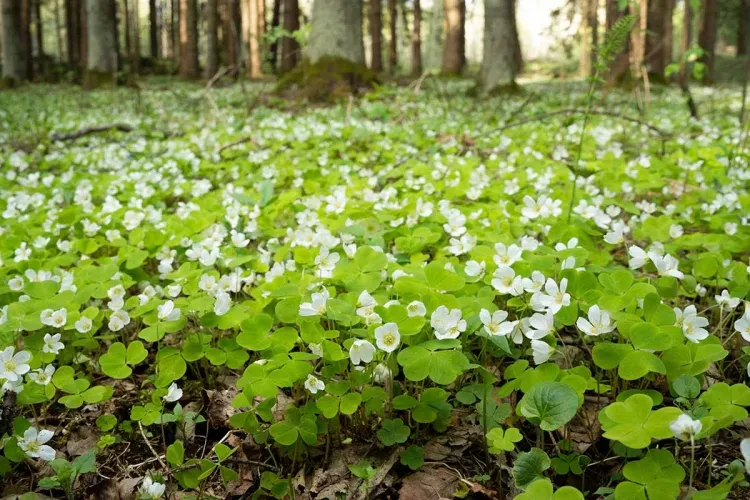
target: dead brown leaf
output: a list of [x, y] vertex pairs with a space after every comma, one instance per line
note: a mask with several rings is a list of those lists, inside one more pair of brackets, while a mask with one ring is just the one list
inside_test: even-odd
[[97, 444], [99, 439], [99, 433], [97, 429], [86, 425], [83, 425], [76, 428], [70, 433], [66, 447], [67, 452], [70, 457], [76, 457], [84, 454], [90, 450], [97, 448]]
[[448, 499], [452, 498], [458, 484], [458, 478], [445, 468], [433, 466], [427, 466], [403, 479], [402, 485], [399, 491], [399, 500], [435, 500]]

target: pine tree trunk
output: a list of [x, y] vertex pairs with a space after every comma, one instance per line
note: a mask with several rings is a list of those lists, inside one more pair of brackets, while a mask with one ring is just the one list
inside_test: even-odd
[[124, 24], [125, 46], [125, 53], [127, 54], [128, 60], [132, 60], [133, 48], [132, 36], [131, 23], [131, 17], [130, 0], [123, 0], [124, 10], [123, 8], [124, 18]]
[[689, 0], [684, 3], [684, 10], [682, 32], [680, 47], [681, 60], [679, 80], [683, 87], [687, 85], [688, 78], [687, 73], [687, 66], [684, 60], [686, 54], [690, 48], [692, 43], [692, 28], [694, 13], [690, 5], [690, 1]]
[[227, 53], [227, 64], [234, 67], [234, 75], [238, 74], [239, 70], [241, 54], [241, 31], [239, 5], [238, 0], [225, 0], [225, 16], [224, 21], [225, 41], [225, 45]]
[[422, 16], [421, 5], [421, 0], [414, 0], [412, 41], [412, 74], [416, 76], [421, 74], [423, 70], [421, 40], [421, 20]]
[[460, 5], [464, 0], [445, 0], [444, 5], [445, 40], [443, 48], [443, 59], [441, 72], [446, 75], [455, 75], [460, 74], [462, 58], [460, 51], [461, 51], [462, 43], [461, 39], [463, 31], [461, 27], [461, 9]]
[[28, 68], [25, 58], [27, 54], [24, 53], [21, 29], [21, 6], [17, 0], [2, 0], [2, 9], [0, 21], [2, 24], [2, 74], [3, 78], [11, 81], [11, 83], [16, 82], [23, 81], [28, 79]]
[[60, 0], [54, 0], [55, 29], [56, 35], [57, 46], [58, 54], [58, 62], [61, 62], [65, 60], [65, 56], [64, 52], [65, 44], [63, 41], [62, 32], [62, 26], [60, 12]]
[[497, 88], [510, 87], [515, 86], [515, 70], [516, 64], [514, 55], [515, 33], [513, 19], [514, 13], [513, 0], [485, 0], [485, 19], [483, 59], [480, 78], [480, 84], [485, 93]]
[[716, 0], [704, 0], [702, 3], [702, 8], [700, 25], [698, 38], [698, 42], [704, 53], [702, 60], [706, 65], [706, 69], [703, 80], [706, 83], [713, 83], [715, 79], [715, 49], [718, 25], [717, 20], [717, 4]]
[[[278, 66], [279, 40], [275, 39], [271, 44], [269, 48], [268, 60], [274, 74], [277, 70]], [[281, 24], [281, 0], [274, 0], [272, 10], [271, 27], [271, 31], [276, 30]]]
[[741, 0], [738, 15], [738, 26], [737, 47], [736, 56], [746, 55], [750, 53], [750, 0]]
[[398, 17], [396, 0], [388, 0], [389, 28], [388, 62], [388, 69], [391, 74], [396, 74], [398, 63], [398, 48], [397, 25]]
[[438, 69], [442, 67], [443, 47], [443, 30], [444, 6], [442, 0], [433, 0], [428, 29], [428, 34], [426, 51], [427, 63], [429, 69]]
[[248, 54], [246, 69], [246, 73], [249, 78], [254, 79], [260, 78], [262, 74], [260, 49], [259, 26], [261, 21], [258, 0], [241, 0], [246, 2], [245, 11], [246, 19], [243, 19], [244, 26], [245, 42], [247, 44]]
[[79, 0], [65, 0], [66, 31], [67, 55], [67, 62], [75, 66], [79, 66], [81, 61], [81, 43], [80, 38], [81, 24]]
[[133, 51], [131, 55], [133, 72], [137, 74], [140, 73], [141, 60], [140, 41], [140, 7], [139, 9], [140, 0], [135, 0], [133, 3], [132, 22], [133, 36]]
[[616, 22], [622, 17], [622, 12], [618, 5], [618, 0], [605, 0], [605, 28], [607, 32], [611, 29]]
[[383, 71], [382, 44], [382, 0], [369, 0], [369, 24], [371, 43], [371, 59], [370, 66], [373, 71], [379, 73]]
[[666, 17], [671, 16], [671, 12], [667, 12], [667, 0], [648, 0], [647, 30], [645, 52], [645, 63], [650, 74], [663, 75], [667, 64], [666, 49]]
[[149, 0], [149, 37], [150, 57], [154, 60], [158, 59], [160, 55], [159, 52], [159, 25], [157, 9], [157, 0]]
[[23, 51], [25, 55], [24, 60], [27, 66], [27, 74], [29, 79], [32, 79], [34, 75], [33, 66], [33, 46], [31, 30], [32, 6], [31, 4], [32, 0], [20, 0], [21, 4], [21, 31]]
[[664, 0], [666, 12], [664, 19], [664, 49], [663, 53], [665, 69], [673, 60], [673, 41], [674, 35], [673, 16], [675, 4], [675, 0]]
[[40, 62], [44, 57], [44, 46], [43, 39], [44, 41], [43, 30], [43, 22], [41, 14], [41, 0], [33, 0], [33, 15], [35, 23], [36, 54], [40, 58]]
[[181, 48], [180, 21], [181, 14], [180, 13], [180, 4], [181, 0], [172, 0], [172, 14], [171, 19], [173, 46], [173, 57], [176, 62], [180, 62], [181, 58], [180, 54]]
[[206, 36], [206, 75], [207, 79], [211, 79], [218, 71], [218, 9], [217, 0], [208, 0], [206, 4], [206, 27], [207, 31]]
[[362, 0], [314, 0], [312, 14], [312, 25], [308, 47], [308, 56], [311, 62], [315, 63], [321, 58], [327, 56], [337, 57], [364, 65], [365, 61], [362, 31]]
[[522, 71], [524, 64], [522, 51], [519, 34], [517, 26], [516, 12], [517, 4], [517, 0], [513, 0], [513, 12], [512, 19], [513, 23], [514, 39], [514, 52], [515, 74], [518, 75]]
[[187, 78], [195, 78], [199, 77], [198, 56], [197, 11], [197, 0], [180, 0], [180, 13], [179, 17], [180, 35], [180, 76]]
[[[281, 39], [281, 52], [279, 64], [280, 72], [285, 73], [291, 71], [298, 63], [301, 60], [300, 47], [296, 39], [290, 36], [286, 36]], [[284, 30], [290, 33], [297, 32], [300, 28], [300, 17], [298, 0], [283, 0], [283, 16], [282, 23]]]
[[114, 84], [117, 70], [117, 42], [115, 38], [116, 14], [114, 2], [98, 0], [85, 0], [86, 11], [85, 15], [86, 37], [86, 71], [84, 87], [88, 89]]
[[459, 48], [460, 66], [462, 72], [466, 66], [466, 23], [467, 9], [466, 0], [459, 0], [459, 28], [460, 32], [459, 37]]
[[595, 48], [597, 43], [598, 15], [598, 0], [583, 0], [582, 5], [580, 30], [579, 28], [581, 50], [580, 57], [579, 70], [582, 77], [590, 77], [593, 73], [595, 65]]

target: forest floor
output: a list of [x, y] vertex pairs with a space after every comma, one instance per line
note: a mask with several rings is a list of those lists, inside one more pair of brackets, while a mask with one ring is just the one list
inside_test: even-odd
[[[646, 102], [616, 88], [594, 96], [590, 116], [585, 83], [531, 83], [517, 96], [487, 99], [468, 97], [473, 82], [429, 78], [401, 87], [388, 85], [334, 106], [308, 106], [275, 98], [271, 83], [200, 86], [154, 78], [133, 89], [84, 92], [77, 88], [34, 85], [0, 95], [0, 382], [3, 386], [0, 413], [0, 498], [157, 498], [196, 498], [512, 498], [581, 498], [675, 498], [698, 489], [720, 498], [748, 484], [735, 471], [740, 438], [747, 434], [749, 334], [743, 322], [750, 291], [750, 218], [748, 128], [739, 126], [742, 101], [739, 87], [692, 89], [700, 117], [693, 120], [678, 89], [653, 87]], [[703, 424], [692, 451], [668, 429], [683, 412]], [[618, 414], [653, 415], [653, 423], [625, 432]], [[663, 466], [662, 483], [634, 471]]]

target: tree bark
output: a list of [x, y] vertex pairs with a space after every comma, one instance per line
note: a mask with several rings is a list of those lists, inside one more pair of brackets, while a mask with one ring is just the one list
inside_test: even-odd
[[2, 9], [0, 21], [2, 24], [2, 54], [3, 58], [2, 73], [3, 78], [13, 82], [28, 80], [28, 68], [25, 58], [27, 55], [23, 49], [23, 43], [21, 29], [21, 6], [17, 0], [2, 0]]
[[443, 36], [444, 28], [443, 24], [444, 16], [444, 5], [442, 0], [433, 0], [431, 12], [429, 20], [426, 53], [426, 62], [429, 69], [438, 69], [442, 67], [443, 47]]
[[21, 29], [22, 45], [24, 53], [24, 61], [27, 66], [26, 74], [30, 80], [34, 75], [33, 68], [33, 46], [31, 30], [32, 6], [31, 4], [32, 0], [20, 0], [21, 4]]
[[309, 38], [308, 51], [309, 60], [313, 63], [326, 56], [338, 57], [356, 63], [364, 65], [365, 61], [362, 31], [362, 0], [314, 0], [312, 12], [312, 26]]
[[115, 38], [116, 14], [114, 2], [98, 0], [85, 0], [86, 11], [85, 15], [86, 25], [87, 50], [86, 61], [86, 74], [84, 87], [88, 89], [115, 83], [115, 74], [117, 70], [117, 42]]
[[513, 13], [512, 17], [514, 34], [514, 51], [515, 73], [517, 75], [522, 71], [524, 63], [518, 29], [516, 16], [517, 0], [513, 0]]
[[396, 74], [398, 63], [398, 45], [397, 28], [398, 16], [396, 0], [388, 0], [389, 28], [388, 62], [388, 69], [391, 74]]
[[207, 79], [211, 79], [215, 75], [218, 70], [218, 9], [217, 0], [208, 0], [206, 4], [206, 75]]
[[181, 0], [172, 0], [172, 13], [171, 20], [173, 44], [173, 56], [176, 62], [181, 61], [181, 45], [180, 22], [180, 16], [181, 18], [180, 9], [181, 9], [180, 4]]
[[238, 74], [239, 70], [241, 55], [241, 18], [238, 0], [225, 0], [225, 16], [224, 21], [225, 43], [225, 47], [227, 54], [227, 64], [234, 67], [234, 75]]
[[598, 40], [598, 0], [583, 0], [582, 5], [580, 30], [579, 28], [581, 50], [580, 57], [579, 69], [581, 76], [588, 77], [592, 76], [594, 71], [596, 59], [596, 47]]
[[140, 73], [141, 60], [140, 27], [140, 7], [139, 9], [140, 0], [135, 0], [133, 3], [133, 9], [131, 19], [132, 19], [133, 41], [133, 51], [131, 55], [132, 67], [133, 72], [137, 74]]
[[382, 44], [382, 0], [369, 0], [369, 25], [371, 41], [371, 59], [370, 66], [373, 71], [378, 73], [383, 71]]
[[515, 80], [514, 39], [516, 35], [513, 25], [513, 0], [485, 0], [485, 18], [483, 59], [480, 77], [480, 83], [484, 92], [489, 92], [496, 88], [515, 86]]
[[124, 25], [125, 47], [125, 52], [127, 55], [128, 60], [132, 60], [133, 48], [131, 25], [131, 17], [130, 0], [123, 0], [124, 10], [123, 8], [124, 18]]
[[416, 76], [421, 74], [423, 70], [421, 40], [421, 20], [422, 16], [421, 5], [421, 0], [414, 0], [413, 19], [412, 42], [412, 74]]
[[738, 18], [738, 25], [737, 46], [736, 55], [738, 56], [750, 54], [750, 0], [741, 0]]
[[684, 2], [684, 9], [682, 33], [680, 44], [680, 49], [681, 59], [679, 79], [680, 83], [684, 88], [687, 84], [688, 79], [687, 72], [687, 65], [685, 60], [685, 56], [692, 44], [692, 28], [694, 13], [690, 5], [690, 1], [688, 0]]
[[199, 76], [198, 55], [197, 11], [197, 0], [180, 0], [180, 13], [179, 17], [180, 35], [180, 76], [187, 78], [196, 78]]
[[616, 22], [622, 17], [622, 12], [618, 5], [618, 0], [605, 0], [605, 27], [607, 32], [611, 29]]
[[459, 28], [460, 32], [459, 37], [459, 48], [460, 66], [462, 72], [465, 69], [466, 65], [466, 23], [467, 9], [466, 0], [459, 0]]
[[63, 42], [62, 31], [62, 26], [60, 14], [60, 0], [54, 0], [54, 8], [55, 24], [56, 38], [58, 50], [58, 56], [59, 62], [65, 61], [65, 55], [64, 51], [65, 47], [65, 43]]
[[248, 53], [248, 57], [246, 65], [246, 73], [249, 78], [254, 79], [260, 78], [262, 74], [260, 47], [260, 40], [259, 25], [261, 21], [258, 0], [243, 0], [245, 3], [243, 26], [244, 41], [247, 45]]
[[159, 25], [157, 7], [157, 0], [149, 0], [149, 37], [150, 57], [155, 60], [160, 57], [159, 48]]
[[462, 67], [462, 60], [461, 49], [463, 45], [461, 38], [463, 35], [463, 29], [461, 26], [461, 5], [465, 0], [444, 0], [444, 13], [445, 39], [443, 48], [442, 73], [448, 75], [455, 75], [460, 74]]
[[81, 61], [81, 43], [80, 39], [81, 29], [81, 22], [79, 0], [65, 0], [66, 29], [67, 55], [67, 62], [72, 65], [79, 66]]
[[715, 78], [715, 49], [717, 34], [717, 0], [704, 0], [702, 3], [702, 8], [700, 25], [698, 38], [698, 42], [704, 53], [702, 60], [706, 66], [703, 81], [706, 83], [713, 83]]
[[41, 60], [44, 56], [43, 29], [43, 22], [41, 14], [41, 0], [33, 0], [33, 15], [35, 23], [36, 54]]
[[663, 75], [669, 60], [667, 56], [667, 18], [671, 18], [671, 9], [668, 9], [669, 0], [648, 0], [647, 30], [645, 50], [645, 63], [649, 72], [655, 75]]
[[[281, 52], [279, 64], [280, 72], [285, 73], [291, 71], [298, 63], [301, 59], [300, 48], [296, 39], [291, 36], [284, 36], [281, 40]], [[283, 14], [282, 25], [285, 32], [293, 33], [300, 29], [300, 16], [298, 0], [283, 0]]]
[[[279, 40], [277, 37], [271, 44], [269, 48], [268, 60], [274, 73], [276, 72], [278, 67], [279, 44]], [[271, 28], [272, 32], [281, 26], [281, 0], [274, 0], [272, 9]]]

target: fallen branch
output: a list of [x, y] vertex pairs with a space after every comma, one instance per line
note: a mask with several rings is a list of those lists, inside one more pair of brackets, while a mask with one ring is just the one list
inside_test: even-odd
[[134, 129], [132, 126], [124, 124], [111, 124], [107, 125], [104, 125], [86, 128], [70, 133], [52, 134], [49, 138], [53, 141], [65, 141], [74, 140], [87, 135], [115, 130], [123, 132], [130, 132]]
[[246, 137], [239, 140], [225, 145], [220, 148], [218, 152], [220, 155], [224, 151], [233, 147], [244, 144], [251, 141], [254, 145], [258, 146], [257, 140], [253, 137]]

